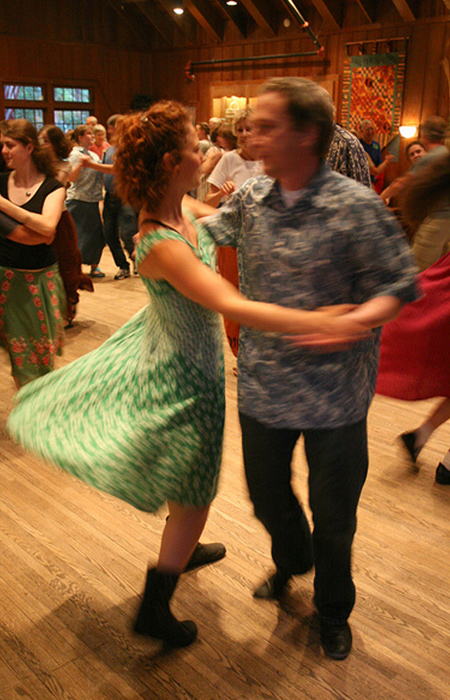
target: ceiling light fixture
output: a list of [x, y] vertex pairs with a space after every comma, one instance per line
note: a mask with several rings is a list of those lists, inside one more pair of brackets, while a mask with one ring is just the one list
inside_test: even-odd
[[238, 0], [226, 0], [226, 5], [229, 6], [236, 6], [238, 4], [237, 1]]
[[175, 14], [180, 16], [184, 14], [184, 9], [182, 3], [183, 2], [178, 2], [176, 6], [172, 9]]

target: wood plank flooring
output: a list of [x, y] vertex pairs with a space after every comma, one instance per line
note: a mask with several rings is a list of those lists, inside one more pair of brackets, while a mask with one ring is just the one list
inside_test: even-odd
[[[450, 488], [434, 483], [434, 469], [450, 444], [450, 425], [442, 426], [423, 451], [420, 472], [410, 470], [394, 441], [399, 432], [416, 426], [434, 402], [410, 404], [376, 396], [369, 418], [370, 471], [361, 502], [353, 557], [358, 600], [351, 618], [355, 649], [345, 662], [332, 662], [321, 654], [312, 605], [312, 574], [297, 578], [283, 604], [253, 600], [251, 592], [270, 566], [268, 536], [253, 516], [244, 484], [232, 357], [227, 347], [227, 418], [221, 486], [202, 540], [225, 542], [228, 557], [214, 566], [183, 575], [172, 604], [176, 615], [194, 619], [199, 627], [199, 641], [185, 650], [164, 652], [158, 643], [135, 638], [129, 630], [148, 563], [155, 560], [166, 512], [151, 516], [92, 489], [23, 452], [6, 434], [5, 426], [15, 391], [5, 352], [0, 355], [0, 578], [0, 700], [370, 700], [448, 700], [450, 696]], [[62, 365], [96, 347], [147, 302], [145, 291], [138, 277], [115, 282], [112, 260], [106, 252], [101, 264], [108, 277], [95, 283], [95, 294], [82, 293], [76, 324], [69, 330]], [[307, 470], [301, 444], [295, 457], [295, 487], [307, 504]]]

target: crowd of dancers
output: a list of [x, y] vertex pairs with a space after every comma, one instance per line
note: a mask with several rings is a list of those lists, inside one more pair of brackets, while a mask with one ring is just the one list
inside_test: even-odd
[[[73, 152], [43, 150], [31, 125], [20, 120], [0, 124], [4, 158], [10, 171], [0, 177], [0, 287], [1, 337], [9, 352], [16, 382], [21, 387], [8, 423], [9, 432], [21, 445], [92, 485], [151, 513], [168, 503], [169, 512], [156, 565], [149, 568], [133, 630], [178, 648], [192, 643], [198, 634], [194, 621], [175, 619], [169, 605], [181, 572], [225, 555], [223, 545], [198, 545], [218, 484], [224, 421], [224, 374], [220, 314], [240, 326], [239, 341], [228, 332], [231, 348], [238, 352], [238, 403], [246, 478], [254, 511], [270, 534], [275, 571], [253, 591], [256, 598], [280, 598], [292, 577], [315, 568], [314, 594], [323, 651], [332, 659], [346, 659], [352, 648], [352, 635], [348, 620], [356, 600], [351, 561], [357, 507], [368, 469], [366, 417], [376, 386], [381, 327], [385, 326], [377, 391], [409, 400], [448, 395], [442, 365], [424, 389], [402, 393], [400, 387], [416, 380], [426, 353], [415, 352], [413, 363], [403, 361], [403, 327], [432, 337], [433, 324], [418, 328], [424, 305], [432, 305], [444, 328], [447, 256], [430, 265], [417, 285], [417, 269], [411, 248], [396, 218], [370, 186], [369, 165], [356, 139], [334, 124], [334, 107], [326, 90], [302, 78], [277, 78], [262, 86], [254, 113], [234, 122], [238, 149], [206, 157], [188, 113], [178, 102], [162, 102], [114, 121], [113, 153], [102, 160], [87, 153], [95, 135], [87, 124], [76, 128]], [[101, 251], [100, 179], [110, 176], [110, 213], [140, 212], [135, 264], [150, 297], [147, 305], [99, 348], [59, 370], [49, 372], [62, 344], [65, 295], [52, 240], [64, 209], [66, 180], [70, 181], [67, 206], [75, 222], [83, 262], [90, 265], [90, 280], [98, 276]], [[445, 210], [450, 167], [447, 151], [427, 164], [402, 188], [410, 194], [401, 212], [416, 226]], [[309, 471], [309, 499], [314, 525], [312, 530], [291, 485], [291, 460], [299, 436], [303, 434]], [[402, 440], [414, 463], [437, 422], [435, 417]], [[235, 270], [230, 281], [216, 272], [215, 247], [231, 249]], [[358, 167], [365, 186], [332, 170], [326, 162], [332, 151], [337, 169]], [[412, 203], [427, 184], [429, 197], [419, 217]], [[450, 464], [445, 456], [436, 481], [450, 484]], [[198, 199], [187, 194], [198, 193], [206, 174], [212, 190]], [[130, 265], [125, 258], [117, 263], [124, 276]], [[440, 407], [439, 420], [448, 412], [448, 399]], [[65, 166], [56, 180], [56, 158]], [[209, 177], [204, 165], [216, 158]]]

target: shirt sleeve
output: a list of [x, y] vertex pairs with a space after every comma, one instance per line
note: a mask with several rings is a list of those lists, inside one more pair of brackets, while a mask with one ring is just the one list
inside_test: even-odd
[[220, 189], [222, 186], [229, 178], [228, 157], [224, 154], [214, 168], [209, 177], [207, 181], [208, 183], [213, 185]]
[[370, 188], [371, 186], [371, 180], [369, 162], [365, 151], [356, 137], [347, 148], [347, 163], [346, 167], [348, 176]]
[[414, 258], [402, 229], [383, 203], [373, 194], [366, 203], [358, 202], [353, 204], [357, 212], [357, 225], [353, 230], [349, 250], [351, 258], [351, 270], [358, 303], [380, 296], [393, 296], [398, 298], [405, 304], [417, 299], [419, 295], [416, 283], [417, 269]]
[[217, 246], [221, 246], [238, 247], [243, 225], [243, 200], [246, 188], [245, 185], [233, 193], [233, 194], [224, 205], [219, 208], [217, 213], [201, 221], [205, 226], [214, 240]]
[[79, 163], [82, 155], [80, 151], [73, 149], [75, 150], [72, 150], [68, 157], [68, 160], [72, 167], [72, 168], [76, 167]]

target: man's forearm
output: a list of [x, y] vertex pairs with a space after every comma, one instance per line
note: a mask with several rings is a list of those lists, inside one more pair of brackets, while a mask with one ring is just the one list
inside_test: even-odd
[[351, 317], [369, 329], [379, 327], [392, 320], [399, 314], [403, 304], [399, 298], [392, 296], [382, 296], [373, 298], [359, 306], [355, 311], [350, 312]]

